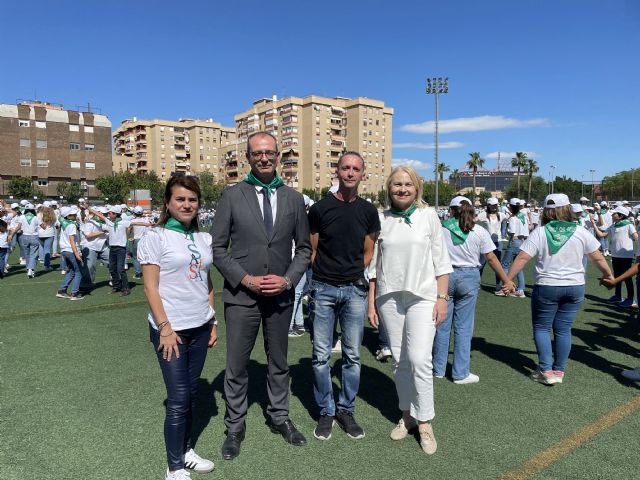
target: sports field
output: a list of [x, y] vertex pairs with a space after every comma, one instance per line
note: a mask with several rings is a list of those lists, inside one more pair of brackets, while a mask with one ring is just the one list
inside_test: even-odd
[[[399, 416], [390, 363], [377, 363], [373, 354], [377, 347], [375, 332], [367, 326], [362, 353], [362, 382], [355, 416], [367, 432], [363, 440], [351, 440], [335, 426], [332, 439], [322, 443], [312, 437], [316, 412], [312, 394], [309, 335], [290, 340], [291, 390], [291, 418], [308, 439], [307, 447], [291, 447], [264, 425], [266, 360], [260, 342], [250, 364], [250, 410], [241, 455], [233, 461], [223, 461], [218, 453], [224, 437], [222, 386], [225, 356], [224, 321], [220, 321], [220, 345], [210, 351], [203, 374], [196, 422], [197, 452], [215, 461], [216, 467], [212, 474], [192, 474], [192, 478], [265, 479], [485, 479], [632, 479], [637, 478], [640, 419], [639, 385], [622, 379], [620, 369], [640, 366], [639, 326], [632, 313], [604, 304], [610, 293], [597, 285], [594, 267], [590, 267], [587, 299], [574, 327], [574, 344], [564, 384], [547, 388], [528, 379], [536, 358], [531, 336], [529, 299], [497, 298], [491, 293], [492, 271], [485, 271], [483, 288], [478, 301], [471, 365], [482, 381], [474, 385], [454, 385], [448, 378], [435, 382], [437, 454], [425, 456], [414, 437], [395, 443], [388, 436]], [[98, 272], [100, 287], [82, 301], [74, 302], [54, 297], [62, 277], [57, 270], [28, 280], [22, 267], [13, 267], [13, 273], [0, 282], [0, 480], [78, 479], [163, 479], [165, 463], [162, 433], [164, 388], [157, 362], [148, 339], [147, 312], [141, 280], [134, 281], [131, 297], [108, 296], [107, 271], [100, 265]], [[222, 285], [216, 271], [216, 291]]]

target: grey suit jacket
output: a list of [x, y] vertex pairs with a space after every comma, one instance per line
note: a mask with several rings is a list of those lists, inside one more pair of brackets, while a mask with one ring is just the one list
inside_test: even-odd
[[[277, 195], [277, 209], [272, 236], [268, 239], [256, 193], [255, 187], [245, 182], [241, 182], [236, 185], [227, 187], [222, 194], [211, 226], [213, 262], [224, 278], [224, 288], [222, 298], [225, 303], [241, 305], [253, 305], [259, 297], [244, 287], [240, 282], [245, 275], [263, 275], [272, 274], [288, 277], [295, 286], [308, 266], [311, 253], [308, 221], [302, 195], [288, 186], [279, 187]], [[294, 288], [281, 293], [277, 298], [278, 304], [283, 305], [293, 302]], [[295, 241], [295, 254], [292, 260], [292, 241]]]

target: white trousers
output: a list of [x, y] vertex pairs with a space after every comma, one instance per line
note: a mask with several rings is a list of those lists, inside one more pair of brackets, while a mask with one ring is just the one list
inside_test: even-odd
[[433, 318], [434, 302], [425, 300], [408, 292], [395, 292], [379, 297], [376, 301], [380, 318], [387, 332], [394, 363], [394, 374], [400, 409], [409, 412], [412, 417], [419, 421], [429, 421], [435, 417], [433, 390], [432, 351], [436, 328]]

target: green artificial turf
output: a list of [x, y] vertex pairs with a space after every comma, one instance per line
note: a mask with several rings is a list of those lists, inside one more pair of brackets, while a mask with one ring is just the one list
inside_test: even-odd
[[[594, 268], [590, 266], [587, 299], [574, 326], [574, 344], [564, 384], [552, 388], [537, 384], [526, 377], [537, 361], [530, 326], [530, 299], [494, 297], [492, 271], [485, 271], [477, 308], [471, 367], [482, 380], [476, 385], [456, 386], [448, 379], [435, 379], [436, 418], [433, 423], [439, 451], [431, 457], [422, 453], [415, 438], [393, 443], [388, 436], [399, 416], [390, 363], [375, 362], [376, 333], [367, 326], [362, 351], [361, 387], [357, 402], [356, 418], [366, 431], [364, 440], [351, 440], [335, 426], [332, 439], [323, 443], [312, 437], [317, 412], [313, 399], [309, 336], [290, 339], [291, 391], [291, 418], [308, 439], [307, 447], [291, 447], [265, 427], [266, 362], [260, 338], [250, 364], [249, 416], [240, 458], [223, 462], [218, 451], [224, 439], [222, 385], [226, 349], [221, 305], [217, 300], [220, 342], [209, 354], [202, 377], [195, 427], [198, 453], [215, 461], [217, 467], [210, 475], [192, 474], [192, 478], [298, 479], [474, 479], [495, 478], [522, 465], [525, 461], [639, 394], [637, 384], [623, 380], [619, 370], [640, 365], [638, 323], [630, 312], [606, 305], [602, 300], [611, 294], [597, 285]], [[97, 280], [101, 286], [83, 301], [74, 302], [54, 297], [62, 278], [57, 270], [28, 280], [23, 267], [14, 266], [11, 274], [0, 282], [0, 478], [4, 480], [75, 479], [162, 479], [164, 474], [163, 417], [164, 386], [148, 334], [147, 311], [141, 280], [134, 280], [131, 297], [108, 296], [107, 271], [100, 265]], [[635, 457], [638, 447], [639, 414], [634, 413], [543, 470], [534, 478], [551, 479], [637, 478]], [[218, 291], [222, 283], [216, 271], [214, 282]], [[341, 379], [336, 375], [333, 382], [338, 388]], [[331, 362], [340, 365], [338, 354]]]

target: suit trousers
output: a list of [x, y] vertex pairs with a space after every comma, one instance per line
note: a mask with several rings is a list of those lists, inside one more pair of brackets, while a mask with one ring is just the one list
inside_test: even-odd
[[225, 422], [228, 432], [240, 432], [244, 430], [248, 406], [247, 394], [248, 388], [248, 364], [261, 324], [263, 329], [264, 348], [267, 358], [267, 389], [269, 402], [267, 414], [273, 424], [281, 424], [288, 418], [289, 404], [289, 369], [287, 360], [289, 323], [291, 319], [293, 304], [279, 305], [275, 297], [260, 297], [254, 305], [240, 305], [224, 303], [224, 315], [226, 326], [227, 360], [225, 373], [224, 388], [226, 407]]

